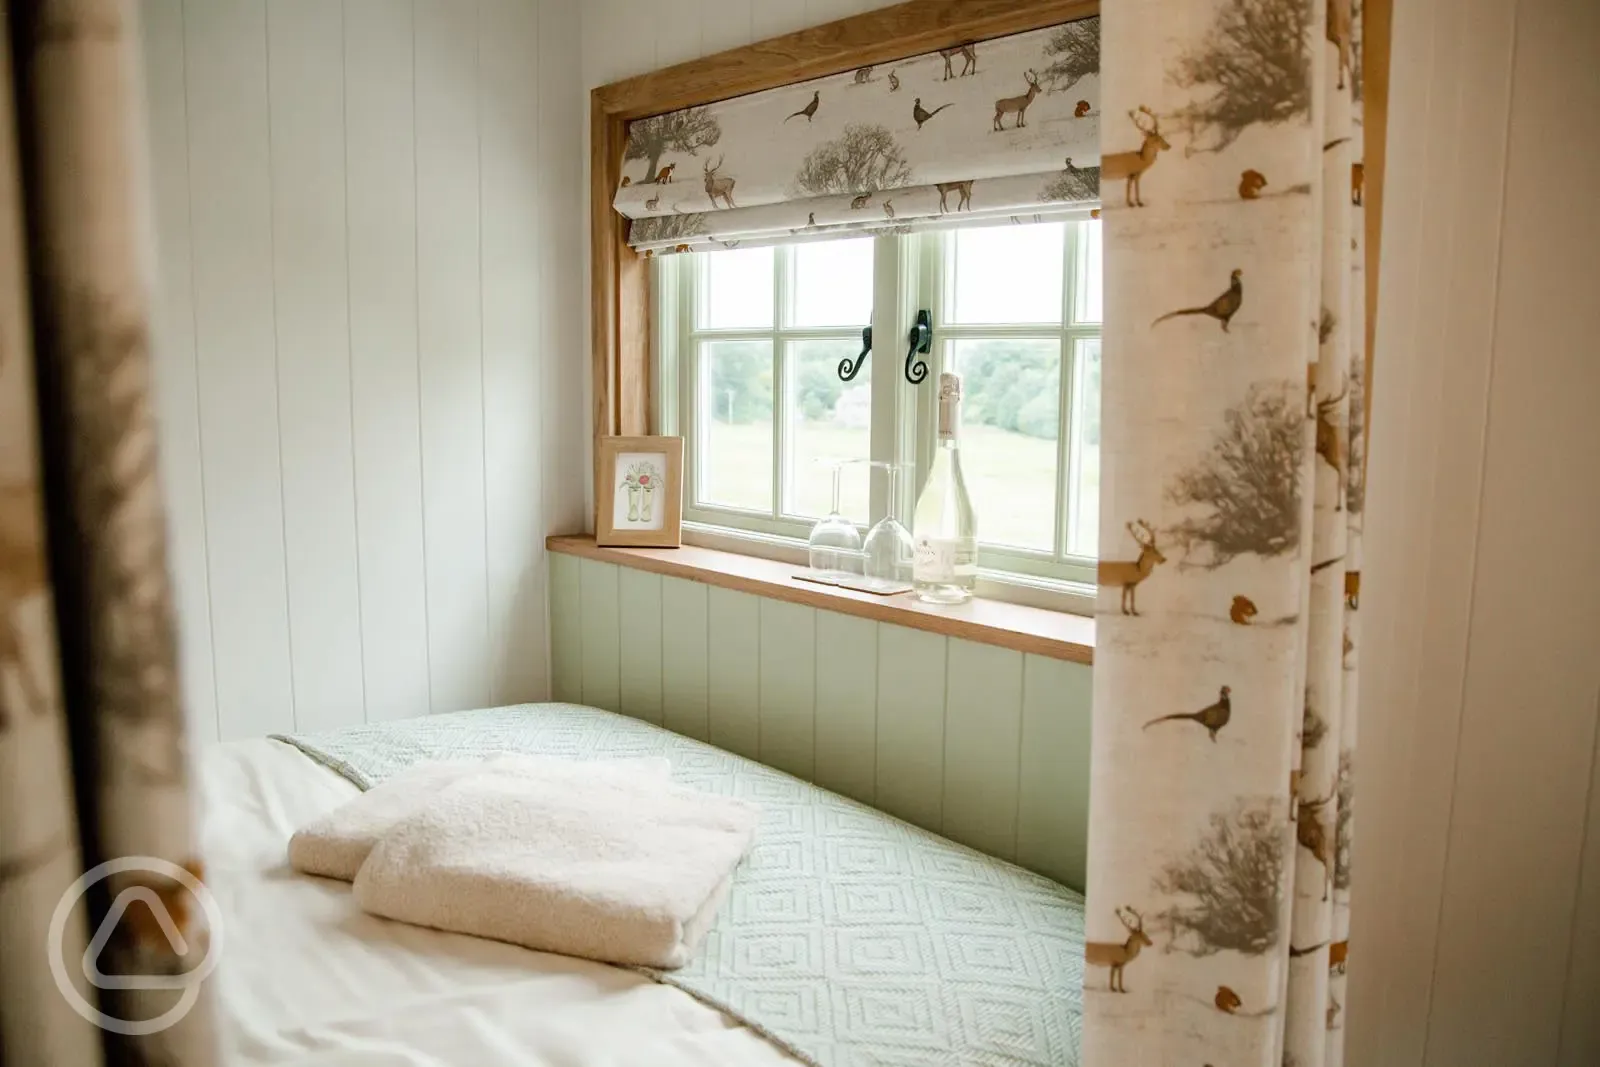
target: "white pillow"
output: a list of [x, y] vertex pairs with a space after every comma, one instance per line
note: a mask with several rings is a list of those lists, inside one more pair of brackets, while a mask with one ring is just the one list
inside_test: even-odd
[[422, 762], [370, 789], [296, 831], [289, 841], [288, 854], [291, 867], [299, 872], [351, 882], [375, 845], [393, 826], [426, 809], [441, 790], [454, 783], [486, 771], [538, 777], [582, 763], [598, 778], [669, 780], [672, 764], [662, 756], [585, 761], [511, 753], [486, 760]]

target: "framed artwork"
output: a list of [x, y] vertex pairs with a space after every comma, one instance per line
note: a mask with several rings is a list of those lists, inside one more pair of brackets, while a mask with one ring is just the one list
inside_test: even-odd
[[681, 543], [683, 438], [679, 437], [605, 437], [600, 440], [601, 485], [611, 489], [599, 502], [596, 535], [597, 545], [679, 547]]

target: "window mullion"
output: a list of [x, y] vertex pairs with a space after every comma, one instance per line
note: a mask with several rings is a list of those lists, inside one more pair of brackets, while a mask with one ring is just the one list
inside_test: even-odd
[[783, 331], [790, 319], [790, 272], [793, 254], [793, 246], [781, 246], [776, 251], [774, 262], [773, 326], [770, 335], [773, 398], [772, 505], [771, 518], [778, 519], [784, 514], [784, 493], [788, 477], [790, 423], [788, 407], [788, 377], [787, 354], [783, 340]]
[[1076, 345], [1069, 335], [1063, 331], [1059, 343], [1060, 358], [1058, 404], [1056, 514], [1054, 555], [1058, 558], [1065, 559], [1070, 540], [1070, 526], [1078, 458], [1072, 424], [1072, 416], [1075, 393], [1077, 361]]
[[[911, 398], [902, 387], [898, 349], [914, 316], [914, 291], [907, 288], [915, 273], [916, 259], [908, 237], [884, 236], [874, 239], [873, 350], [868, 365], [871, 393], [870, 457], [873, 461], [905, 465], [911, 458], [914, 445], [906, 420], [915, 416], [909, 405]], [[875, 523], [890, 512], [887, 473], [874, 470], [869, 481], [869, 523]], [[910, 523], [904, 494], [914, 474], [909, 470], [903, 471], [899, 484], [900, 503], [894, 509], [903, 522]]]
[[946, 273], [954, 266], [951, 251], [952, 234], [947, 231], [924, 234], [918, 239], [917, 306], [930, 311], [934, 332], [934, 342], [929, 357], [929, 379], [922, 384], [934, 383], [927, 388], [907, 387], [916, 389], [914, 436], [915, 443], [912, 488], [913, 502], [929, 470], [934, 452], [937, 412], [938, 376], [946, 370], [944, 355], [949, 345], [949, 338], [944, 336], [944, 324], [948, 319], [946, 295], [952, 287]]
[[1070, 542], [1075, 453], [1072, 419], [1076, 362], [1076, 347], [1071, 335], [1071, 327], [1076, 324], [1078, 301], [1080, 225], [1068, 222], [1064, 227], [1063, 253], [1062, 328], [1058, 341], [1059, 359], [1055, 531], [1054, 556], [1064, 558]]
[[670, 263], [671, 269], [678, 279], [678, 366], [680, 371], [678, 413], [678, 431], [685, 441], [687, 475], [686, 496], [691, 505], [699, 501], [701, 492], [700, 475], [701, 463], [700, 372], [700, 354], [694, 334], [699, 322], [699, 300], [704, 284], [704, 271], [699, 257], [685, 256], [679, 261]]

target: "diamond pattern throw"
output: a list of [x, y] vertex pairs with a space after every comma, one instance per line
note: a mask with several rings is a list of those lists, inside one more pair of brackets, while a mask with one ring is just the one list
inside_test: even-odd
[[659, 754], [672, 760], [674, 780], [705, 790], [750, 798], [762, 806], [762, 819], [755, 847], [735, 874], [731, 893], [699, 955], [680, 971], [647, 973], [729, 1013], [817, 1067], [1076, 1067], [1078, 1058], [1083, 958], [1082, 897], [1051, 880], [981, 854], [772, 769], [631, 718], [575, 705], [541, 703], [352, 727], [323, 734], [280, 738], [365, 788], [422, 760], [483, 758], [510, 751], [588, 759]]

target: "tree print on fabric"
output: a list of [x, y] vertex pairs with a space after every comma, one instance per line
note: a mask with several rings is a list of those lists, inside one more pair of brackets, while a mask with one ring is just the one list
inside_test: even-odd
[[1354, 30], [1350, 44], [1350, 83], [1352, 100], [1359, 105], [1363, 100], [1364, 89], [1363, 68], [1363, 42], [1360, 30], [1362, 26], [1363, 0], [1350, 0]]
[[1069, 156], [1063, 170], [1044, 186], [1039, 195], [1041, 199], [1049, 201], [1073, 201], [1094, 200], [1100, 198], [1100, 166], [1076, 167]]
[[648, 242], [666, 240], [683, 240], [704, 235], [707, 231], [705, 213], [686, 213], [637, 219], [632, 222], [630, 229], [630, 240], [634, 242]]
[[656, 181], [661, 158], [668, 152], [682, 152], [694, 157], [700, 149], [716, 145], [722, 136], [720, 125], [708, 107], [696, 107], [630, 122], [624, 160], [648, 160], [648, 169], [644, 181], [648, 183]]
[[1050, 92], [1067, 91], [1085, 77], [1100, 74], [1100, 20], [1097, 16], [1067, 23], [1055, 29], [1045, 47], [1045, 56], [1052, 61], [1043, 71], [1043, 78], [1050, 83]]
[[1332, 889], [1335, 841], [1324, 821], [1324, 812], [1335, 795], [1331, 793], [1327, 796], [1312, 800], [1301, 799], [1296, 810], [1295, 826], [1296, 842], [1312, 860], [1316, 861], [1322, 868], [1324, 889], [1321, 900], [1326, 901]]
[[1183, 547], [1186, 564], [1215, 569], [1246, 553], [1271, 558], [1300, 547], [1301, 517], [1299, 480], [1306, 442], [1303, 393], [1294, 383], [1270, 382], [1253, 384], [1243, 403], [1226, 411], [1224, 429], [1215, 437], [1210, 451], [1193, 466], [1175, 475], [1165, 493], [1171, 504], [1200, 508], [1200, 512], [1169, 527], [1169, 536]]
[[901, 148], [888, 128], [874, 124], [849, 124], [840, 137], [816, 147], [806, 156], [794, 179], [795, 188], [801, 193], [818, 196], [837, 194], [858, 194], [902, 187], [910, 183], [913, 174]]
[[1349, 393], [1352, 398], [1348, 413], [1348, 437], [1346, 463], [1345, 506], [1352, 515], [1360, 515], [1364, 508], [1365, 493], [1366, 453], [1365, 359], [1362, 352], [1357, 349], [1351, 361], [1349, 371]]
[[41, 666], [29, 662], [22, 607], [34, 597], [49, 594], [49, 579], [44, 552], [44, 534], [38, 485], [31, 479], [0, 486], [0, 619], [0, 685], [8, 678], [14, 681], [19, 703], [12, 707], [10, 689], [0, 689], [0, 734], [6, 731], [13, 722], [49, 713], [55, 702], [40, 677]]
[[175, 617], [162, 544], [148, 545], [138, 536], [148, 517], [143, 510], [158, 476], [152, 411], [145, 385], [149, 340], [145, 322], [120, 310], [106, 297], [86, 291], [71, 295], [62, 344], [68, 356], [67, 396], [77, 417], [70, 461], [75, 519], [83, 530], [100, 530], [109, 535], [89, 540], [85, 587], [91, 598], [92, 645], [97, 663], [91, 678], [95, 701], [108, 729], [140, 732], [146, 744], [122, 746], [137, 773], [150, 782], [181, 786], [186, 778], [181, 700], [173, 639]]
[[1311, 698], [1309, 687], [1306, 694], [1303, 718], [1301, 744], [1304, 749], [1314, 749], [1319, 747], [1329, 734], [1329, 723], [1317, 710]]
[[1230, 146], [1248, 126], [1259, 123], [1273, 124], [1308, 115], [1311, 103], [1311, 67], [1308, 47], [1312, 21], [1310, 5], [1303, 0], [1229, 0], [1218, 14], [1213, 27], [1197, 47], [1181, 56], [1168, 77], [1181, 88], [1202, 90], [1208, 95], [1179, 109], [1173, 116], [1188, 132], [1192, 142], [1187, 151], [1220, 151]]
[[1229, 811], [1212, 814], [1207, 831], [1186, 855], [1165, 865], [1154, 879], [1155, 890], [1179, 899], [1159, 914], [1163, 924], [1172, 931], [1173, 947], [1201, 957], [1228, 950], [1256, 956], [1273, 949], [1278, 943], [1285, 855], [1287, 851], [1286, 826], [1277, 815], [1281, 800], [1241, 799]]
[[1351, 885], [1351, 875], [1350, 864], [1352, 847], [1353, 753], [1347, 749], [1340, 752], [1336, 793], [1338, 804], [1335, 831], [1335, 859], [1333, 881], [1336, 890], [1348, 890]]

